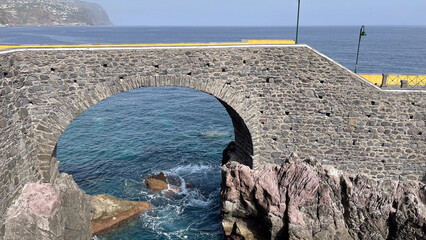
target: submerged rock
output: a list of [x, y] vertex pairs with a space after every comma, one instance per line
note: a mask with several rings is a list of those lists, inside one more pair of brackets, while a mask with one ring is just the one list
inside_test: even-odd
[[331, 167], [325, 167], [313, 162], [314, 166], [301, 162], [286, 163], [281, 166], [271, 165], [255, 170], [241, 164], [232, 162], [222, 167], [223, 178], [221, 196], [222, 203], [221, 208], [223, 219], [223, 227], [230, 240], [242, 237], [246, 240], [255, 239], [384, 239], [426, 239], [426, 186], [419, 182], [408, 182], [376, 181], [362, 175], [350, 176]]
[[7, 212], [5, 228], [5, 233], [4, 240], [14, 240], [18, 239], [23, 240], [43, 240], [76, 239], [86, 240], [91, 238], [90, 221], [90, 213], [91, 209], [88, 196], [79, 188], [70, 175], [62, 173], [55, 180], [53, 184], [43, 183], [27, 183], [21, 194]]
[[91, 224], [93, 234], [97, 234], [103, 231], [109, 230], [122, 224], [135, 217], [140, 213], [145, 210], [149, 209], [153, 207], [152, 205], [146, 202], [130, 201], [119, 199], [113, 196], [106, 194], [102, 194], [91, 197], [91, 204], [93, 208]]

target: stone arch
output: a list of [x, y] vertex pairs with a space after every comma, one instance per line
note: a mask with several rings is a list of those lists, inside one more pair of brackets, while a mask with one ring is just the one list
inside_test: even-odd
[[240, 152], [244, 162], [247, 162], [250, 167], [256, 166], [256, 160], [258, 155], [255, 146], [256, 134], [255, 123], [258, 122], [254, 114], [255, 110], [249, 99], [231, 87], [230, 84], [213, 81], [195, 79], [188, 76], [155, 76], [153, 77], [144, 77], [124, 79], [119, 77], [101, 84], [95, 84], [91, 89], [79, 89], [65, 98], [52, 99], [44, 118], [38, 123], [35, 129], [35, 134], [37, 143], [35, 147], [35, 157], [38, 162], [43, 181], [46, 182], [52, 182], [57, 174], [59, 163], [56, 158], [56, 145], [59, 139], [67, 127], [73, 120], [90, 107], [103, 100], [116, 94], [138, 88], [147, 87], [157, 87], [168, 86], [185, 87], [197, 90], [214, 96], [225, 108], [232, 120], [235, 134], [235, 142]]

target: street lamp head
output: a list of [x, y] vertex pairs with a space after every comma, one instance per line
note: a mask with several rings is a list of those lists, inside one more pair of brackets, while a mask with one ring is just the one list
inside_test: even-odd
[[360, 32], [360, 36], [363, 38], [367, 36], [366, 32], [365, 31], [365, 27], [364, 24], [361, 28]]
[[367, 35], [365, 31], [365, 27], [363, 24], [360, 30], [360, 32], [358, 44], [357, 57], [356, 59], [355, 70], [354, 72], [357, 73], [358, 62], [359, 54], [360, 45], [362, 38], [366, 37]]

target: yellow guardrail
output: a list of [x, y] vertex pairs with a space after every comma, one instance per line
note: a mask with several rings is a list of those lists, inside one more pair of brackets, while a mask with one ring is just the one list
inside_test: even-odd
[[374, 84], [380, 86], [400, 86], [404, 80], [404, 83], [405, 81], [407, 85], [412, 86], [426, 86], [426, 75], [409, 75], [387, 74], [360, 74], [360, 76]]
[[419, 85], [423, 86], [426, 85], [426, 75], [388, 75], [387, 78], [387, 85], [400, 85], [401, 81], [402, 80], [406, 80], [409, 86], [410, 85]]
[[294, 40], [244, 40], [241, 42], [229, 42], [207, 43], [169, 43], [135, 44], [92, 44], [70, 45], [0, 45], [0, 49], [11, 49], [34, 48], [94, 48], [117, 47], [168, 47], [191, 46], [221, 46], [244, 45], [286, 45], [295, 44]]

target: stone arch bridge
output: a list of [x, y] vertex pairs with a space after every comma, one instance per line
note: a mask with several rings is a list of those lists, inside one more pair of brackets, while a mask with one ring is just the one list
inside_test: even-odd
[[173, 46], [92, 47], [88, 46], [5, 50], [0, 53], [0, 203], [1, 227], [7, 209], [26, 183], [40, 181], [49, 182], [57, 175], [56, 143], [70, 122], [91, 106], [115, 94], [137, 88], [168, 86], [188, 87], [213, 95], [223, 104], [233, 121], [237, 145], [241, 159], [254, 168], [267, 164], [281, 164], [293, 155], [303, 158], [314, 158], [326, 165], [332, 165], [340, 170], [356, 173], [363, 173], [375, 179], [399, 179], [422, 180], [426, 171], [425, 153], [426, 149], [426, 91], [382, 90], [307, 45], [263, 44], [246, 44], [194, 46], [189, 45]]

